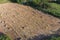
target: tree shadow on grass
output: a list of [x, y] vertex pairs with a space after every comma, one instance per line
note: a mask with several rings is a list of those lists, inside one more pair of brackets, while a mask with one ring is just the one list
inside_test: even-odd
[[17, 3], [17, 0], [8, 0], [14, 3]]

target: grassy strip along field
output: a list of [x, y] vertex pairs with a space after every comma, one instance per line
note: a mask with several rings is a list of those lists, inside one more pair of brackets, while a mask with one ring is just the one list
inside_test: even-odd
[[58, 17], [60, 17], [60, 4], [54, 3], [49, 3], [50, 7], [46, 9], [41, 9], [44, 11], [49, 13]]

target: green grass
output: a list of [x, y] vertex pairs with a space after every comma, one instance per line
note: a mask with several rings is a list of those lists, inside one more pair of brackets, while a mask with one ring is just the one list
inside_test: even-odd
[[48, 10], [52, 11], [50, 12], [57, 16], [60, 16], [60, 4], [52, 3], [50, 3], [51, 8], [48, 8]]
[[54, 3], [49, 3], [50, 7], [46, 9], [42, 9], [45, 11], [52, 14], [53, 15], [60, 17], [60, 4]]

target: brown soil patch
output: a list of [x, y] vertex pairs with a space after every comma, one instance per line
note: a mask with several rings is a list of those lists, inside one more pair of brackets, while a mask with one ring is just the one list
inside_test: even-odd
[[12, 40], [16, 38], [19, 38], [20, 36], [21, 40], [27, 40], [27, 38], [33, 37], [37, 35], [43, 34], [46, 35], [50, 34], [54, 34], [55, 32], [56, 31], [60, 29], [60, 19], [59, 19], [47, 14], [45, 14], [42, 12], [34, 9], [28, 6], [25, 6], [14, 3], [8, 3], [4, 4], [0, 4], [0, 28], [2, 28], [2, 31], [8, 35], [12, 38]]

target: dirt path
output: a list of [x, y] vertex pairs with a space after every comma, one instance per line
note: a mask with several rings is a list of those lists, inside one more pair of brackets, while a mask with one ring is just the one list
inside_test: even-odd
[[[23, 40], [26, 40], [31, 37], [35, 37], [34, 36], [42, 34], [47, 35], [56, 33], [57, 30], [60, 30], [60, 19], [59, 19], [47, 14], [44, 14], [43, 12], [36, 10], [35, 10], [32, 8], [28, 6], [25, 6], [13, 3], [8, 3], [4, 4], [0, 4], [0, 22], [1, 20], [0, 24], [0, 28], [4, 29], [2, 31], [8, 35], [12, 38], [12, 40], [16, 39], [15, 38]], [[1, 31], [1, 30], [0, 29], [0, 31]], [[59, 33], [59, 32], [58, 31], [58, 33]]]

